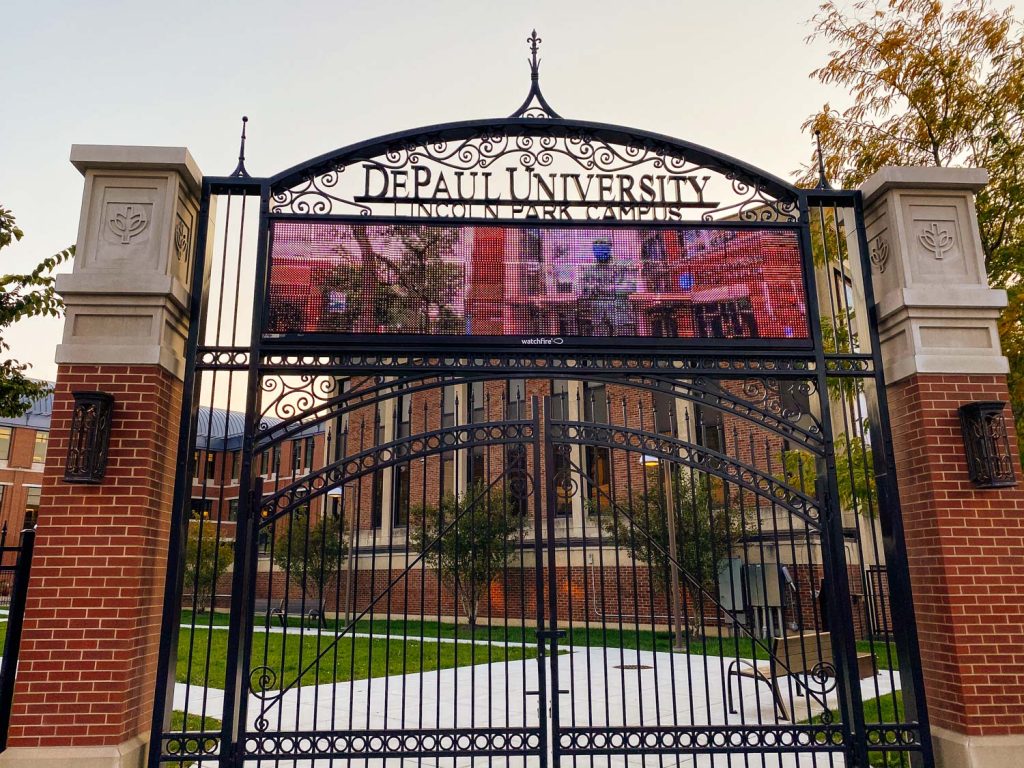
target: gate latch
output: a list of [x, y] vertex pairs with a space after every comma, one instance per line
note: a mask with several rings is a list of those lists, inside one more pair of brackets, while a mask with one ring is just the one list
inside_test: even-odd
[[536, 637], [541, 640], [560, 639], [566, 636], [566, 630], [560, 629], [554, 629], [550, 630], [536, 630]]

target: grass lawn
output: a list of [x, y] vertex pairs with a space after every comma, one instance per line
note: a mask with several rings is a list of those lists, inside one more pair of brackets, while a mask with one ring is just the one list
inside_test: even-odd
[[[449, 638], [472, 639], [500, 642], [523, 643], [528, 647], [536, 644], [535, 628], [526, 627], [478, 626], [472, 635], [468, 626], [432, 621], [409, 621], [397, 618], [390, 621], [383, 619], [358, 621], [353, 630], [357, 633], [396, 637], [403, 636], [414, 638]], [[616, 623], [604, 628], [591, 624], [589, 628], [575, 627], [568, 629], [563, 644], [592, 647], [606, 647], [646, 650], [671, 651], [672, 633], [626, 628], [620, 630]], [[767, 650], [746, 637], [732, 638], [710, 637], [706, 639], [692, 638], [689, 643], [690, 653], [716, 656], [768, 659]], [[884, 641], [866, 641], [857, 641], [858, 653], [874, 652], [879, 670], [898, 669], [895, 644]], [[213, 626], [227, 626], [228, 614], [214, 613]], [[209, 626], [210, 614], [199, 614], [196, 619], [200, 626]], [[303, 622], [297, 617], [289, 617], [287, 626], [299, 628]], [[345, 626], [343, 622], [327, 621], [327, 630], [333, 632], [338, 625]], [[187, 624], [193, 619], [190, 612], [182, 611], [182, 623]], [[257, 616], [257, 626], [263, 626], [266, 614]], [[275, 619], [271, 626], [279, 626]], [[769, 647], [771, 641], [763, 641]]]
[[[185, 716], [184, 712], [175, 710], [171, 714], [170, 733], [179, 732], [184, 730], [190, 732], [210, 732], [219, 731], [222, 725], [221, 721], [211, 717], [202, 718], [198, 715], [191, 715]], [[182, 763], [183, 768], [194, 765], [194, 761]], [[211, 748], [216, 743], [208, 739], [208, 743]]]
[[[879, 723], [897, 723], [905, 718], [902, 702], [902, 695], [899, 690], [874, 699], [863, 701], [865, 720], [868, 724]], [[881, 766], [885, 768], [910, 766], [909, 756], [905, 753], [897, 752], [868, 751], [870, 766]], [[814, 724], [821, 722], [820, 716], [807, 721]], [[839, 712], [836, 711], [836, 722], [839, 722]]]
[[[437, 643], [412, 641], [344, 637], [332, 648], [330, 636], [308, 635], [302, 638], [296, 634], [261, 633], [254, 635], [252, 667], [269, 666], [280, 677], [269, 687], [280, 688], [282, 667], [284, 684], [290, 684], [324, 649], [328, 649], [317, 664], [303, 674], [301, 685], [311, 685], [408, 673], [415, 673], [478, 664], [520, 660], [537, 656], [534, 649], [476, 644]], [[224, 687], [228, 632], [221, 630], [198, 629], [191, 634], [183, 630], [179, 638], [179, 650], [176, 677], [177, 681], [220, 688]], [[194, 639], [191, 672], [188, 667], [190, 638]], [[206, 677], [207, 643], [209, 642], [209, 673]]]

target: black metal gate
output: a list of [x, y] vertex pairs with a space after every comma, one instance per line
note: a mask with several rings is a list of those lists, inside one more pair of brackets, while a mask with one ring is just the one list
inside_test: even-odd
[[885, 263], [867, 252], [859, 192], [800, 189], [720, 153], [652, 133], [559, 118], [540, 94], [534, 36], [530, 96], [512, 118], [432, 126], [353, 145], [268, 178], [250, 178], [241, 159], [234, 175], [206, 179], [194, 249], [185, 230], [179, 256], [191, 259], [193, 301], [151, 764], [336, 765], [398, 759], [429, 765], [675, 764], [685, 757], [700, 765], [928, 765], [932, 763], [869, 273]]
[[8, 544], [9, 531], [5, 521], [0, 532], [0, 615], [3, 619], [4, 639], [0, 646], [2, 653], [0, 660], [0, 751], [6, 749], [8, 732], [20, 647], [22, 629], [35, 536], [35, 528], [22, 530], [17, 544]]

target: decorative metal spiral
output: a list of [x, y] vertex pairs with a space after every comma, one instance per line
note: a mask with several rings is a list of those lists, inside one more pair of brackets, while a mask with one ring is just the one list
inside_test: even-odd
[[266, 665], [252, 668], [249, 675], [249, 688], [252, 694], [261, 699], [266, 699], [273, 695], [267, 692], [272, 691], [276, 694], [278, 678], [276, 671]]

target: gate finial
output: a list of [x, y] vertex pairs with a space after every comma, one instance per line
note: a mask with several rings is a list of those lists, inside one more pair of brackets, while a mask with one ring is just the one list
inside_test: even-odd
[[821, 145], [821, 131], [816, 129], [815, 133], [817, 149], [817, 155], [819, 176], [819, 180], [816, 189], [832, 189], [827, 179], [825, 165]]
[[537, 36], [536, 29], [533, 29], [531, 35], [526, 41], [530, 43], [531, 57], [530, 61], [531, 69], [531, 80], [535, 82], [539, 80], [539, 64], [538, 53], [539, 45], [543, 40]]
[[528, 61], [531, 69], [531, 84], [529, 93], [525, 100], [518, 110], [511, 115], [512, 118], [560, 118], [561, 116], [553, 110], [544, 97], [539, 86], [539, 67], [540, 61], [538, 57], [539, 45], [542, 41], [535, 28], [527, 39], [531, 55]]
[[233, 178], [249, 178], [250, 176], [245, 167], [245, 157], [246, 125], [248, 121], [248, 116], [242, 116], [242, 127], [238, 163], [235, 169], [229, 176]]

